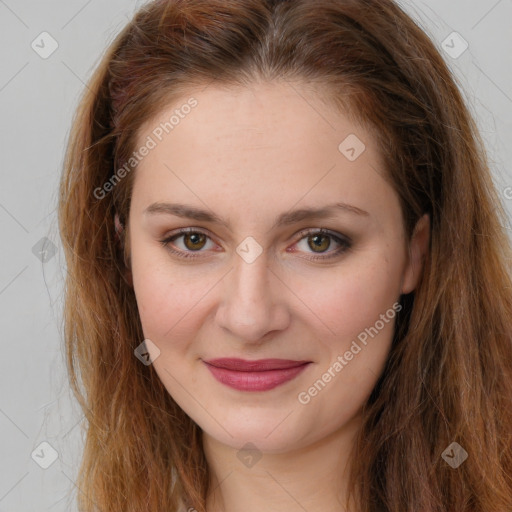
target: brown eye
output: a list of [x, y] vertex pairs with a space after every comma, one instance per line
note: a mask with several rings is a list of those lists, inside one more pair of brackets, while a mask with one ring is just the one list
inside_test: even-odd
[[189, 228], [179, 230], [179, 232], [168, 237], [160, 241], [163, 247], [173, 254], [180, 257], [187, 258], [192, 258], [204, 256], [203, 253], [206, 252], [205, 247], [207, 249], [212, 248], [207, 246], [209, 241], [213, 245], [214, 245], [210, 238], [207, 234], [197, 230]]
[[201, 233], [193, 233], [188, 233], [183, 235], [183, 242], [186, 248], [192, 251], [199, 250], [203, 248], [205, 244], [207, 237]]
[[352, 240], [344, 235], [327, 230], [323, 228], [322, 229], [306, 230], [301, 232], [302, 238], [297, 242], [296, 247], [302, 252], [313, 253], [317, 254], [306, 258], [315, 261], [323, 261], [340, 256], [352, 248]]
[[[316, 229], [301, 232], [302, 237], [295, 245], [299, 246], [303, 244], [302, 251], [316, 253], [318, 256], [310, 256], [306, 259], [321, 261], [340, 256], [352, 247], [352, 241], [347, 237], [338, 233], [331, 233], [330, 231], [322, 229]], [[173, 254], [182, 258], [190, 258], [205, 257], [205, 248], [209, 242], [213, 243], [210, 236], [200, 231], [190, 228], [186, 228], [160, 241], [163, 247]], [[334, 243], [334, 250], [329, 250]]]
[[329, 235], [320, 234], [316, 234], [308, 237], [308, 245], [313, 251], [317, 252], [321, 252], [325, 251], [330, 248], [331, 243]]

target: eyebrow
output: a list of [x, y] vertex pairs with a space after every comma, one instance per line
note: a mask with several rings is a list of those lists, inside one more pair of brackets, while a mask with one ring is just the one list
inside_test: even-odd
[[[315, 220], [333, 218], [337, 211], [354, 214], [359, 216], [366, 217], [371, 216], [368, 212], [357, 207], [341, 202], [336, 203], [319, 208], [306, 208], [298, 209], [280, 214], [275, 220], [271, 229], [296, 223], [305, 220]], [[157, 202], [152, 204], [145, 209], [144, 214], [165, 214], [200, 221], [213, 223], [221, 225], [229, 229], [230, 225], [226, 220], [207, 210], [192, 206], [182, 204]]]

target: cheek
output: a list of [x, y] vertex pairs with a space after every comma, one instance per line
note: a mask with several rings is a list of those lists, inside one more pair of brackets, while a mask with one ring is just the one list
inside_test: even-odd
[[170, 312], [178, 312], [178, 308], [186, 306], [186, 300], [183, 294], [185, 290], [178, 284], [179, 275], [171, 275], [168, 271], [168, 267], [158, 254], [161, 249], [157, 247], [153, 247], [135, 234], [132, 239], [131, 254], [131, 268], [134, 290], [139, 314], [145, 337], [157, 342], [162, 338], [162, 334], [171, 329], [175, 315], [170, 316]]
[[351, 265], [316, 280], [314, 287], [304, 281], [302, 292], [309, 297], [314, 305], [312, 309], [321, 320], [322, 326], [316, 337], [319, 362], [315, 371], [300, 389], [297, 397], [302, 413], [313, 419], [321, 420], [322, 426], [317, 436], [324, 435], [347, 421], [357, 413], [368, 398], [384, 368], [391, 346], [398, 305], [401, 271], [399, 254], [394, 260], [387, 254], [374, 252], [373, 262], [366, 258], [364, 263]]
[[170, 337], [178, 343], [185, 331], [189, 332], [201, 308], [201, 298], [212, 285], [208, 286], [208, 277], [194, 277], [189, 274], [186, 269], [179, 272], [169, 272], [169, 266], [162, 265], [154, 266], [149, 263], [139, 267], [135, 262], [132, 266], [134, 288], [140, 317], [144, 333], [147, 338], [155, 340], [159, 344]]
[[[388, 317], [394, 318], [393, 304], [399, 299], [401, 278], [403, 270], [403, 257], [397, 252], [391, 254], [383, 248], [360, 257], [353, 255], [350, 259], [336, 267], [315, 272], [314, 278], [311, 276], [298, 282], [296, 288], [297, 294], [309, 308], [311, 320], [334, 345], [344, 345], [366, 329], [372, 327], [388, 311]], [[378, 325], [383, 331], [392, 331], [391, 321], [386, 323], [383, 328], [380, 321]]]

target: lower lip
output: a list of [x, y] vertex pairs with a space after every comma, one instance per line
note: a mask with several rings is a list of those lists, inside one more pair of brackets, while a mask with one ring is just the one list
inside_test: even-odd
[[216, 379], [220, 382], [234, 389], [242, 391], [265, 391], [270, 390], [293, 379], [301, 373], [311, 363], [306, 363], [300, 366], [286, 369], [280, 369], [265, 371], [238, 371], [221, 368], [205, 363], [207, 367]]

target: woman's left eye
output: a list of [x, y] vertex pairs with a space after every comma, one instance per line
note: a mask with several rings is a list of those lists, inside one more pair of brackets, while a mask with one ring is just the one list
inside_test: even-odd
[[[352, 243], [351, 239], [344, 235], [331, 232], [325, 229], [318, 229], [314, 230], [309, 230], [305, 232], [301, 232], [302, 238], [298, 241], [297, 246], [302, 242], [306, 243], [307, 248], [311, 249], [319, 256], [308, 257], [308, 259], [315, 260], [325, 260], [339, 256], [347, 251], [352, 247]], [[330, 248], [332, 244], [333, 239], [338, 246], [338, 248], [329, 252], [327, 256], [322, 256], [323, 252]]]
[[[301, 238], [293, 245], [299, 245], [302, 241], [318, 256], [307, 257], [307, 259], [316, 260], [324, 260], [336, 257], [350, 249], [352, 245], [352, 241], [347, 237], [338, 233], [334, 233], [322, 228], [323, 229], [308, 230], [300, 232]], [[182, 258], [194, 258], [201, 257], [200, 253], [202, 249], [206, 247], [208, 240], [211, 242], [210, 237], [205, 233], [199, 230], [192, 228], [178, 230], [178, 233], [172, 235], [160, 241], [162, 245], [173, 254]], [[182, 243], [184, 247], [176, 250], [174, 242], [181, 238], [183, 239]], [[328, 252], [326, 257], [324, 254], [331, 247], [333, 239], [339, 247], [337, 249]]]

